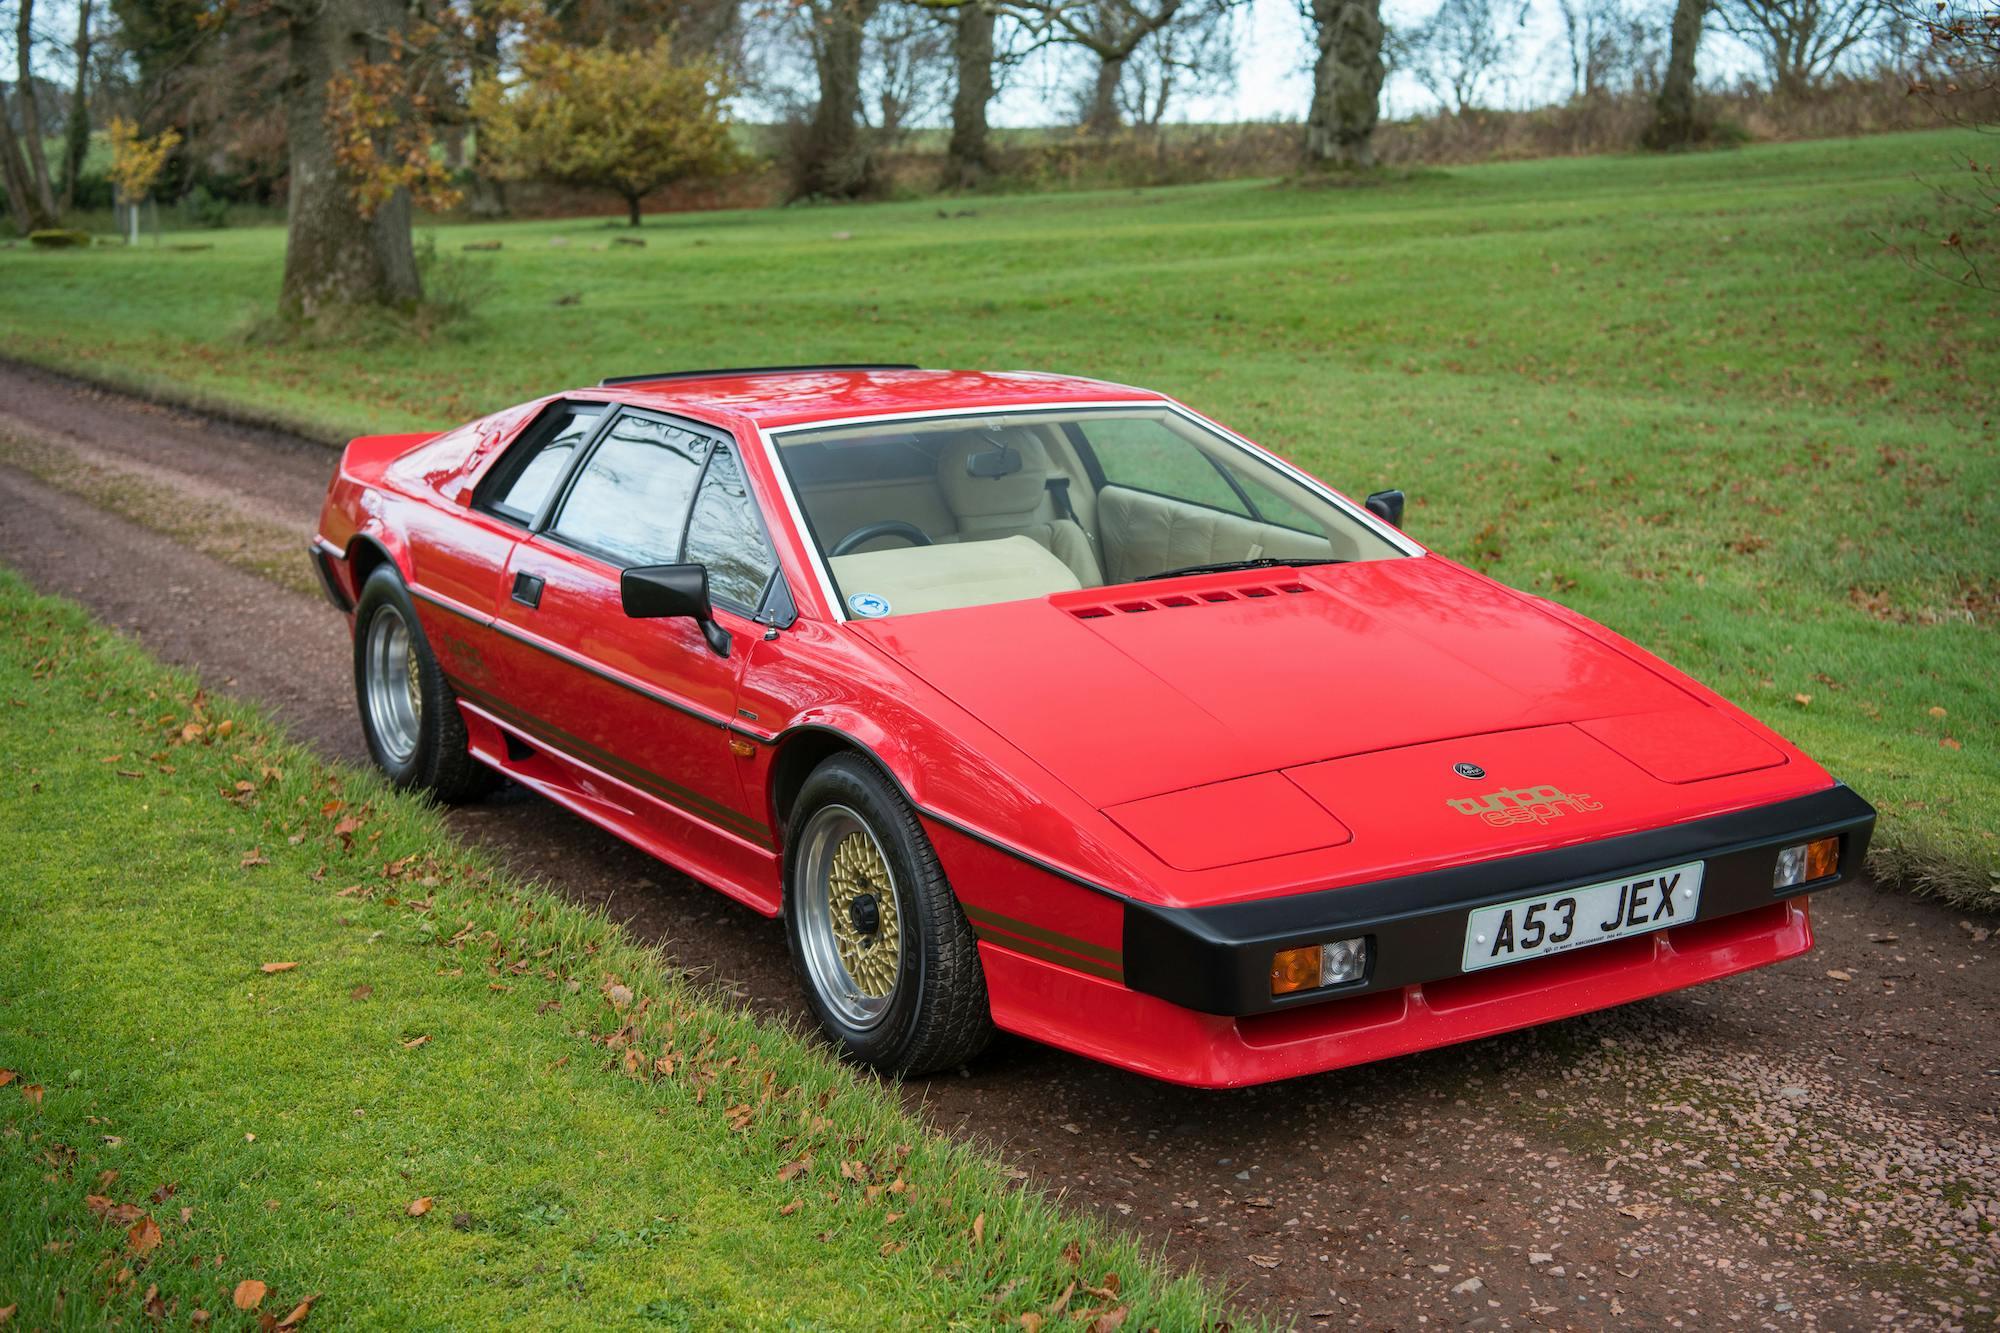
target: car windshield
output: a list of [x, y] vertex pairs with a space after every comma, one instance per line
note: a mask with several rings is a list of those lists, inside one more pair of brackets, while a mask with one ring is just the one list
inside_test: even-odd
[[1406, 553], [1368, 521], [1261, 456], [1182, 413], [1164, 406], [1031, 411], [890, 420], [787, 431], [776, 436], [778, 454], [816, 545], [849, 615], [864, 618], [997, 603], [1202, 570], [1374, 560]]

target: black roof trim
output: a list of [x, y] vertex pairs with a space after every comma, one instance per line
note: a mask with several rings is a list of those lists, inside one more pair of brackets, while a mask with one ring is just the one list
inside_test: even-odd
[[669, 380], [713, 378], [754, 374], [829, 371], [855, 372], [917, 370], [919, 365], [905, 363], [825, 363], [819, 364], [780, 365], [673, 371], [651, 374], [610, 377], [600, 380], [599, 387], [610, 387]]

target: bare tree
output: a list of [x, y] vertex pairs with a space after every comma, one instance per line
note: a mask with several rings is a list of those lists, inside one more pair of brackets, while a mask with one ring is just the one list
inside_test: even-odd
[[26, 187], [30, 191], [35, 211], [51, 223], [57, 214], [55, 197], [45, 155], [36, 79], [32, 69], [34, 36], [33, 31], [33, 0], [17, 0], [16, 48], [17, 78], [14, 89], [14, 114], [20, 124], [19, 139], [25, 149]]
[[1793, 97], [1809, 91], [1828, 78], [1848, 54], [1878, 33], [1890, 15], [1887, 0], [1716, 0], [1714, 15], [1721, 27], [1755, 50], [1765, 62], [1775, 92]]
[[1984, 148], [1962, 147], [1951, 150], [1952, 175], [1932, 185], [1937, 215], [1917, 220], [1913, 225], [1921, 240], [1891, 242], [1909, 264], [1964, 286], [2000, 295], [2000, 155], [1990, 148], [2000, 130], [1994, 109], [2000, 105], [2000, 17], [1988, 0], [1900, 0], [1899, 18], [1924, 35], [1927, 44], [1911, 92], [1929, 102], [1945, 121], [1982, 132]]
[[1660, 52], [1656, 24], [1619, 0], [1555, 0], [1571, 75], [1572, 96], [1590, 99], [1648, 82], [1658, 64]]
[[892, 4], [881, 7], [864, 33], [862, 120], [873, 125], [879, 145], [892, 146], [901, 142], [915, 125], [933, 120], [946, 104], [947, 72], [954, 62], [952, 31], [931, 8], [907, 4]]
[[1512, 10], [1505, 8], [1507, 0], [1443, 0], [1425, 21], [1395, 38], [1394, 45], [1399, 68], [1406, 68], [1454, 114], [1463, 114], [1477, 105], [1487, 84], [1506, 58], [1510, 42], [1526, 23], [1526, 4]]
[[61, 206], [65, 212], [74, 207], [76, 185], [87, 155], [90, 139], [89, 90], [92, 41], [92, 0], [79, 0], [76, 37], [72, 47], [74, 75], [63, 139]]
[[1184, 10], [1182, 20], [1161, 29], [1141, 43], [1127, 60], [1118, 91], [1120, 111], [1130, 123], [1156, 128], [1162, 124], [1170, 107], [1189, 94], [1207, 88], [1220, 88], [1233, 81], [1236, 67], [1236, 10], [1232, 4], [1208, 3]]
[[996, 13], [981, 0], [958, 5], [951, 15], [954, 86], [944, 180], [945, 188], [962, 190], [976, 188], [990, 176], [994, 167], [987, 112], [995, 93]]
[[795, 8], [805, 23], [817, 92], [809, 117], [792, 152], [793, 168], [790, 194], [794, 199], [811, 197], [854, 198], [873, 190], [876, 177], [873, 136], [863, 121], [863, 66], [867, 26], [881, 0], [802, 0]]
[[1677, 0], [1671, 25], [1669, 58], [1656, 101], [1654, 121], [1643, 136], [1647, 146], [1661, 151], [1687, 147], [1698, 141], [1703, 131], [1695, 100], [1696, 55], [1706, 16], [1708, 0]]
[[1307, 118], [1304, 150], [1309, 167], [1364, 170], [1374, 165], [1372, 136], [1378, 119], [1380, 94], [1386, 71], [1384, 60], [1385, 29], [1380, 16], [1380, 0], [1302, 0], [1302, 7], [1313, 29], [1316, 51], [1312, 99]]
[[1089, 133], [1106, 136], [1122, 126], [1118, 92], [1128, 62], [1143, 41], [1175, 22], [1186, 0], [1089, 0], [1082, 4], [1055, 3], [1037, 11], [1049, 25], [1055, 39], [1078, 47], [1096, 57], [1096, 70], [1079, 106], [1079, 126]]

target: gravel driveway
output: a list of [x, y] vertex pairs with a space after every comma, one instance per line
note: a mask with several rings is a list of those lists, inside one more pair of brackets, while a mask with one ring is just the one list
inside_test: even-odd
[[[971, 1071], [908, 1085], [905, 1095], [943, 1132], [986, 1140], [1034, 1186], [1059, 1194], [1229, 1285], [1245, 1307], [1304, 1328], [1992, 1327], [2000, 1272], [2000, 1064], [1992, 925], [1862, 883], [1814, 899], [1819, 948], [1784, 965], [1545, 1029], [1264, 1088], [1218, 1093], [1171, 1088], [1016, 1040], [1004, 1040]], [[0, 363], [0, 559], [46, 590], [75, 598], [167, 660], [196, 668], [212, 686], [262, 700], [303, 739], [339, 758], [361, 759], [345, 626], [304, 584], [302, 552], [334, 457], [314, 443], [208, 420]], [[597, 904], [761, 1013], [805, 1017], [778, 928], [533, 797], [512, 791], [451, 816], [460, 833], [575, 899]]]

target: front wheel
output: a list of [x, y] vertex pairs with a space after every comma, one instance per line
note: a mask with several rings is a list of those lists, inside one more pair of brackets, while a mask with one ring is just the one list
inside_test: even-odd
[[992, 1035], [990, 1012], [975, 940], [913, 810], [875, 766], [857, 755], [838, 755], [821, 764], [806, 780], [795, 806], [786, 843], [785, 912], [788, 941], [816, 1018], [844, 1055], [889, 1073], [916, 1074], [963, 1064], [983, 1049]]
[[463, 719], [442, 670], [423, 635], [410, 597], [394, 567], [384, 564], [368, 576], [357, 604], [354, 641], [356, 693], [364, 734], [372, 759], [396, 787], [423, 789], [446, 802], [471, 800], [493, 788], [497, 776], [470, 755]]

